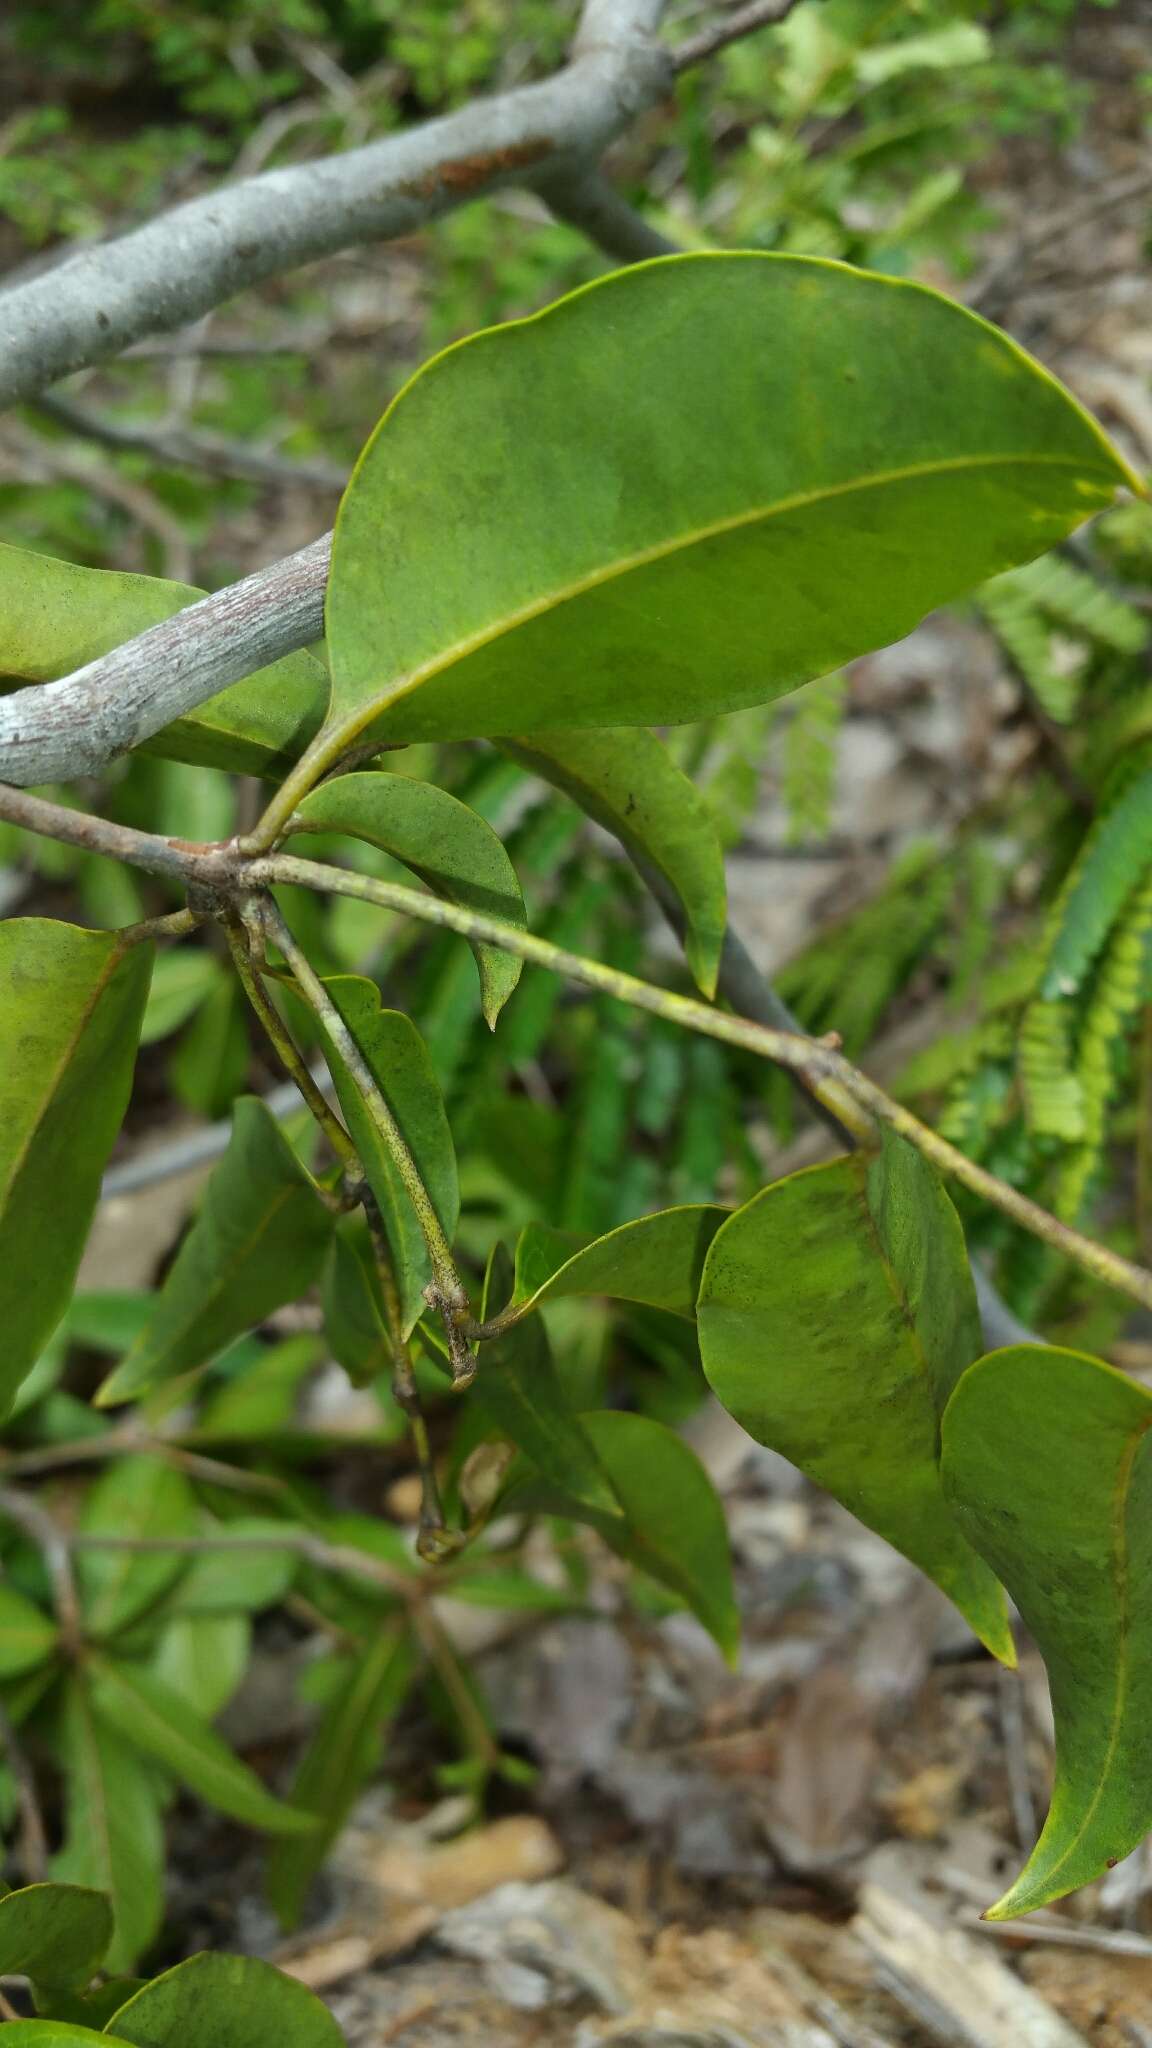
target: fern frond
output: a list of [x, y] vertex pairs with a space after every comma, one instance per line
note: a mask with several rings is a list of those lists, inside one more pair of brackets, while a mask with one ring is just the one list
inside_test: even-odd
[[847, 702], [847, 678], [836, 672], [812, 683], [795, 698], [784, 734], [781, 771], [781, 790], [787, 813], [787, 838], [793, 845], [824, 834], [828, 828], [834, 792], [838, 740]]
[[1037, 1135], [1055, 1137], [1071, 1143], [1079, 1142], [1084, 1132], [1084, 1110], [1080, 1080], [1074, 1068], [1071, 1035], [1071, 1006], [1067, 1003], [1041, 1000], [1030, 1002], [1021, 1019], [1017, 1057], [1017, 1070], [1029, 1128]]
[[1060, 724], [1070, 723], [1079, 702], [1087, 653], [1079, 649], [1079, 659], [1070, 665], [1054, 656], [1051, 627], [1029, 593], [1018, 588], [1015, 571], [985, 584], [978, 606], [1011, 660], [1048, 716]]
[[1149, 633], [1148, 619], [1138, 608], [1120, 597], [1089, 572], [1070, 563], [1059, 554], [1049, 554], [1009, 574], [1009, 579], [1046, 615], [1069, 630], [1094, 643], [1125, 654], [1136, 654], [1145, 646]]
[[1098, 971], [1077, 1044], [1075, 1065], [1083, 1116], [1082, 1140], [1061, 1168], [1055, 1200], [1058, 1215], [1072, 1220], [1080, 1213], [1101, 1158], [1107, 1136], [1108, 1114], [1117, 1092], [1132, 1022], [1147, 998], [1152, 957], [1152, 872], [1148, 873], [1136, 891], [1121, 923], [1116, 927]]
[[1047, 1000], [1075, 993], [1152, 862], [1152, 767], [1144, 766], [1091, 828], [1062, 890], [1051, 920], [1049, 947], [1039, 994]]

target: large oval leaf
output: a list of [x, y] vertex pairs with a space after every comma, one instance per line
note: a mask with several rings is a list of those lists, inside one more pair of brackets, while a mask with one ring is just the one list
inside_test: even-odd
[[1056, 1771], [1051, 1807], [1040, 1839], [1022, 1874], [984, 1918], [1004, 1921], [1042, 1906], [1093, 1880], [1134, 1848], [1152, 1826], [1152, 1394], [1095, 1359], [1063, 1349], [1023, 1345], [988, 1354], [964, 1373], [946, 1410], [943, 1426], [943, 1480], [958, 1520], [1007, 1587], [1045, 1658], [1055, 1719]]
[[164, 1851], [160, 1787], [155, 1776], [142, 1768], [138, 1751], [100, 1716], [93, 1705], [89, 1676], [83, 1671], [72, 1680], [65, 1695], [60, 1724], [60, 1754], [65, 1770], [65, 1843], [52, 1868], [56, 1878], [102, 1890], [111, 1900], [116, 1930], [104, 1966], [114, 1972], [128, 1970], [154, 1937], [162, 1915]]
[[[0, 543], [0, 675], [35, 683], [59, 678], [192, 605], [206, 593], [192, 586], [132, 573], [89, 568]], [[147, 745], [147, 751], [172, 759], [239, 772], [271, 774], [290, 765], [322, 721], [328, 683], [323, 667], [307, 652], [289, 655], [235, 684], [163, 729]]]
[[127, 1106], [153, 955], [152, 946], [126, 943], [121, 934], [86, 931], [54, 920], [31, 918], [0, 922], [0, 1330], [0, 1415], [7, 1413], [17, 1387], [32, 1367], [66, 1307], [99, 1193], [100, 1179]]
[[654, 868], [675, 890], [685, 917], [685, 952], [698, 985], [710, 997], [714, 995], [726, 922], [726, 884], [723, 855], [714, 819], [707, 804], [653, 733], [639, 727], [610, 730], [538, 732], [529, 741], [502, 737], [497, 743], [503, 752], [571, 797], [585, 812], [621, 840], [641, 869]]
[[933, 1172], [909, 1146], [886, 1134], [881, 1152], [872, 1159], [857, 1154], [796, 1173], [764, 1190], [720, 1227], [706, 1261], [697, 1311], [703, 1369], [721, 1402], [756, 1440], [778, 1450], [931, 1576], [954, 1601], [989, 1648], [1008, 1663], [1015, 1660], [1002, 1589], [961, 1530], [943, 1494], [937, 1464], [939, 1416], [958, 1377], [982, 1348], [978, 1310], [958, 1218]]
[[[315, 789], [301, 804], [292, 822], [292, 831], [346, 834], [377, 845], [419, 876], [436, 893], [467, 908], [498, 917], [520, 929], [527, 928], [527, 915], [517, 875], [502, 843], [485, 820], [444, 789], [405, 777], [382, 772], [341, 775]], [[501, 1008], [516, 987], [524, 963], [500, 949], [480, 944], [475, 947], [485, 1020], [493, 1028]]]
[[456, 738], [562, 727], [682, 722], [768, 700], [906, 632], [930, 609], [1003, 569], [1042, 553], [1134, 478], [1088, 416], [1005, 335], [930, 289], [813, 259], [740, 252], [669, 257], [607, 276], [530, 319], [477, 335], [438, 356], [399, 393], [362, 457], [339, 509], [328, 598], [328, 639], [334, 686], [324, 747], [331, 751], [368, 728], [393, 740]]

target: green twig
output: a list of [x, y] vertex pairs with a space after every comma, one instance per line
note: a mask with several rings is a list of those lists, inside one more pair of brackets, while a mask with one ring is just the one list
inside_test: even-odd
[[363, 1186], [360, 1195], [370, 1233], [388, 1333], [394, 1397], [407, 1422], [421, 1483], [421, 1503], [417, 1542], [418, 1554], [428, 1562], [438, 1562], [461, 1546], [446, 1526], [427, 1426], [415, 1378], [409, 1346], [404, 1333], [401, 1305], [389, 1246], [379, 1206], [370, 1188]]
[[505, 950], [578, 983], [691, 1030], [768, 1059], [802, 1076], [812, 1092], [859, 1143], [874, 1142], [874, 1121], [882, 1122], [905, 1138], [937, 1167], [1098, 1279], [1152, 1309], [1152, 1273], [1091, 1240], [971, 1160], [855, 1068], [832, 1044], [733, 1016], [577, 954], [492, 917], [394, 883], [385, 882], [293, 856], [278, 854], [250, 862], [247, 879], [262, 886], [296, 885], [368, 901]]
[[268, 935], [283, 954], [301, 990], [350, 1075], [416, 1214], [433, 1268], [429, 1302], [443, 1314], [452, 1350], [454, 1378], [460, 1384], [473, 1377], [473, 1361], [456, 1329], [460, 1318], [469, 1314], [469, 1299], [453, 1260], [450, 1245], [408, 1143], [354, 1037], [275, 905], [269, 899], [260, 908]]

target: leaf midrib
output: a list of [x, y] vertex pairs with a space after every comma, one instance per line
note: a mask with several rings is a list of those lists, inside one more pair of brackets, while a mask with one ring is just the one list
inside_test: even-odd
[[[715, 538], [815, 504], [924, 477], [1003, 467], [1058, 467], [1103, 477], [1108, 473], [1071, 457], [1038, 453], [1022, 455], [1008, 454], [950, 457], [879, 472], [786, 497], [710, 523], [638, 551], [549, 592], [458, 641], [398, 679], [396, 685], [323, 726], [324, 733], [353, 736], [375, 718], [410, 695], [431, 679], [517, 628], [593, 590]], [[337, 689], [337, 661], [330, 627], [328, 644], [333, 651], [333, 690]]]

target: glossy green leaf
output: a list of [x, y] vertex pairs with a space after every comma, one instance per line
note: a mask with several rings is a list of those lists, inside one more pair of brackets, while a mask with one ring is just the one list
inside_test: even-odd
[[[35, 682], [53, 680], [104, 654], [197, 601], [205, 593], [191, 586], [129, 573], [88, 568], [7, 545], [0, 545], [0, 674]], [[174, 759], [237, 772], [276, 774], [294, 760], [322, 721], [328, 686], [324, 668], [311, 655], [301, 652], [284, 658], [237, 683], [167, 727], [146, 744], [147, 751]]]
[[1056, 1771], [1050, 1810], [1040, 1839], [1021, 1875], [984, 1917], [1003, 1921], [1043, 1906], [1094, 1879], [1134, 1849], [1152, 1826], [1152, 1393], [1095, 1359], [1064, 1349], [1024, 1345], [992, 1353], [968, 1368], [951, 1399], [943, 1422], [943, 1478], [958, 1521], [1006, 1586], [1045, 1658], [1055, 1719]]
[[113, 1922], [109, 1899], [101, 1892], [85, 1887], [55, 1883], [38, 1883], [0, 1897], [0, 1973], [25, 1975], [46, 1991], [83, 1989], [101, 1963], [112, 1936]]
[[525, 1227], [517, 1244], [514, 1300], [538, 1305], [561, 1296], [598, 1295], [634, 1301], [693, 1319], [705, 1260], [715, 1234], [732, 1212], [713, 1205], [686, 1205], [639, 1218], [580, 1247], [569, 1235], [535, 1222]]
[[932, 289], [818, 260], [747, 252], [684, 255], [633, 266], [580, 289], [537, 316], [477, 335], [443, 352], [403, 387], [362, 455], [339, 510], [328, 595], [328, 643], [334, 684], [327, 733], [348, 742], [367, 729], [391, 740], [459, 738], [570, 727], [672, 724], [764, 702], [907, 632], [925, 613], [998, 571], [1043, 552], [1135, 479], [1085, 412], [1006, 336]]
[[328, 2008], [305, 1986], [256, 1958], [201, 1953], [167, 1971], [137, 1992], [114, 2016], [114, 2039], [139, 2048], [345, 2048], [342, 2034]]
[[722, 1403], [756, 1440], [778, 1450], [925, 1571], [950, 1596], [994, 1654], [1015, 1661], [1002, 1589], [961, 1531], [942, 1492], [938, 1467], [939, 1416], [960, 1374], [982, 1348], [978, 1311], [958, 1218], [934, 1174], [911, 1147], [888, 1135], [872, 1160], [858, 1154], [799, 1172], [765, 1189], [722, 1225], [706, 1261], [698, 1308], [699, 1341], [705, 1373]]
[[0, 1581], [0, 1679], [12, 1678], [34, 1669], [52, 1653], [58, 1638], [58, 1632], [54, 1624], [42, 1610], [9, 1584]]
[[[545, 1479], [582, 1504], [617, 1522], [622, 1507], [583, 1427], [572, 1408], [555, 1367], [544, 1324], [534, 1314], [481, 1346], [478, 1374], [472, 1399], [508, 1441], [526, 1455]], [[482, 1318], [492, 1316], [509, 1299], [513, 1266], [501, 1245], [493, 1250], [486, 1277]]]
[[285, 1929], [297, 1924], [311, 1883], [375, 1765], [382, 1726], [398, 1709], [409, 1687], [418, 1660], [409, 1635], [385, 1628], [353, 1660], [306, 1747], [292, 1789], [293, 1804], [317, 1817], [318, 1826], [310, 1838], [277, 1842], [268, 1860], [267, 1894]]
[[[326, 980], [325, 987], [356, 1042], [409, 1147], [448, 1240], [454, 1236], [459, 1213], [459, 1194], [454, 1146], [441, 1092], [425, 1045], [409, 1017], [381, 1007], [380, 990], [365, 977], [341, 976]], [[326, 1048], [340, 1105], [383, 1218], [394, 1262], [407, 1333], [424, 1312], [423, 1289], [431, 1276], [427, 1253], [418, 1220], [385, 1147], [344, 1064], [332, 1047]]]
[[229, 1146], [207, 1183], [199, 1213], [160, 1289], [151, 1318], [97, 1397], [99, 1405], [111, 1405], [202, 1365], [283, 1304], [298, 1299], [318, 1276], [333, 1227], [333, 1218], [269, 1111], [254, 1097], [236, 1103]]
[[152, 946], [127, 944], [117, 933], [91, 932], [53, 920], [30, 918], [0, 922], [0, 1326], [4, 1333], [0, 1371], [0, 1416], [8, 1412], [13, 1394], [40, 1354], [67, 1305], [98, 1195], [100, 1180], [126, 1108], [152, 961]]
[[[444, 789], [399, 775], [372, 771], [342, 775], [320, 785], [302, 802], [293, 820], [292, 831], [345, 834], [364, 840], [388, 853], [421, 878], [433, 892], [463, 907], [497, 917], [521, 930], [527, 926], [527, 916], [517, 875], [502, 843], [485, 820]], [[524, 963], [502, 950], [479, 944], [475, 949], [481, 984], [483, 1014], [493, 1029], [502, 1006], [516, 987]]]
[[132, 1746], [96, 1712], [87, 1676], [77, 1676], [67, 1689], [60, 1731], [60, 1751], [65, 1770], [65, 1845], [52, 1866], [54, 1877], [105, 1892], [111, 1901], [115, 1930], [104, 1964], [111, 1972], [128, 1970], [153, 1940], [162, 1917], [164, 1849], [160, 1802], [155, 1781]]
[[93, 1661], [93, 1701], [98, 1714], [147, 1756], [155, 1758], [208, 1804], [252, 1826], [275, 1834], [310, 1831], [312, 1819], [271, 1796], [254, 1773], [230, 1751], [205, 1721], [172, 1690], [140, 1665], [102, 1658]]
[[239, 1687], [249, 1663], [252, 1631], [247, 1613], [241, 1611], [181, 1613], [167, 1623], [147, 1666], [153, 1675], [207, 1723], [220, 1713]]
[[369, 1385], [389, 1368], [391, 1353], [381, 1294], [376, 1278], [368, 1229], [362, 1214], [341, 1218], [328, 1253], [321, 1285], [325, 1332], [333, 1355], [356, 1386]]
[[685, 919], [685, 951], [695, 979], [705, 994], [714, 995], [726, 923], [726, 883], [722, 849], [711, 809], [653, 733], [638, 727], [595, 731], [542, 731], [525, 740], [502, 737], [495, 743], [506, 754], [565, 793], [624, 844], [642, 870], [651, 869], [674, 888]]
[[[86, 1496], [79, 1527], [82, 1535], [154, 1541], [167, 1538], [182, 1539], [195, 1534], [199, 1520], [195, 1497], [187, 1478], [159, 1455], [144, 1452], [112, 1461]], [[89, 1634], [104, 1639], [132, 1622], [159, 1601], [187, 1568], [187, 1559], [175, 1553], [80, 1547], [76, 1560], [76, 1573]]]

